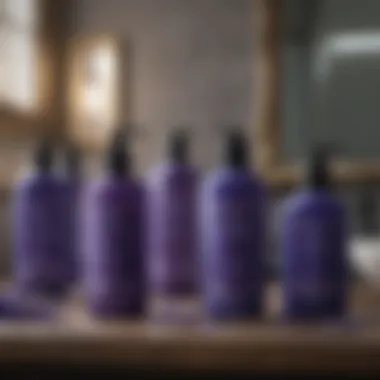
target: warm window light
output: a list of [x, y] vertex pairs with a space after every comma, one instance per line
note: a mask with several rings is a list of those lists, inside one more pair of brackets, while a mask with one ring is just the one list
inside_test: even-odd
[[36, 98], [36, 53], [37, 41], [36, 37], [38, 0], [0, 0], [0, 103], [7, 106], [22, 110], [31, 110], [35, 104]]
[[90, 133], [100, 138], [104, 138], [112, 127], [115, 122], [114, 118], [115, 112], [114, 113], [115, 102], [113, 98], [113, 92], [116, 69], [116, 59], [113, 48], [107, 44], [98, 46], [89, 51], [85, 59], [83, 67], [83, 84], [81, 94], [81, 106], [84, 117], [84, 123], [83, 128]]
[[108, 47], [104, 46], [96, 49], [93, 54], [92, 58], [96, 73], [99, 75], [99, 78], [107, 78], [111, 75], [114, 68], [114, 57], [111, 50]]

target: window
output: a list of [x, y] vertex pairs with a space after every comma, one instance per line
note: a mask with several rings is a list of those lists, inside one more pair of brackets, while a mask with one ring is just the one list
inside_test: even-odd
[[[126, 52], [122, 41], [112, 34], [104, 33], [96, 33], [74, 38], [70, 43], [71, 48], [69, 58], [70, 65], [69, 90], [69, 136], [81, 146], [98, 149], [103, 147], [114, 127], [120, 123], [121, 115], [120, 99], [122, 94], [120, 85], [126, 83], [120, 72], [121, 67], [125, 68], [128, 64]], [[125, 112], [125, 105], [123, 111]]]
[[0, 0], [0, 107], [25, 112], [31, 111], [36, 104], [37, 98], [37, 42], [38, 10], [38, 0]]

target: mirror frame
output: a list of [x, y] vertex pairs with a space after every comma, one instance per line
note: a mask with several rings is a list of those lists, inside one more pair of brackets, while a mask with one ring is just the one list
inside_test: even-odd
[[[255, 51], [254, 66], [254, 93], [260, 96], [255, 97], [254, 110], [254, 127], [253, 131], [254, 141], [254, 161], [258, 170], [271, 187], [290, 187], [296, 185], [300, 180], [302, 172], [302, 163], [288, 163], [281, 154], [280, 133], [281, 76], [280, 78], [281, 66], [282, 37], [281, 22], [284, 6], [284, 0], [254, 0]], [[331, 165], [331, 170], [334, 182], [338, 184], [356, 184], [380, 182], [380, 160], [364, 159], [362, 160], [334, 160]]]

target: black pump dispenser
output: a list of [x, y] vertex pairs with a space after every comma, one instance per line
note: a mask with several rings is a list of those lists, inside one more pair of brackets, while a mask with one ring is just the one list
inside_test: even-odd
[[237, 167], [247, 167], [248, 163], [248, 148], [247, 139], [242, 132], [232, 129], [227, 132], [227, 135], [225, 141], [223, 153], [224, 159], [227, 165]]
[[375, 195], [371, 192], [367, 191], [360, 199], [359, 204], [359, 218], [361, 222], [361, 229], [363, 234], [368, 235], [374, 235], [378, 234], [377, 217], [377, 204]]
[[107, 169], [113, 174], [122, 176], [128, 173], [130, 169], [131, 163], [131, 159], [129, 154], [127, 145], [128, 141], [128, 131], [124, 128], [119, 128], [115, 133], [111, 140], [106, 157], [107, 155], [106, 161]]
[[64, 156], [65, 166], [66, 170], [69, 175], [73, 175], [75, 176], [80, 174], [81, 166], [81, 156], [79, 150], [74, 144], [70, 143], [66, 143], [65, 147], [64, 148]]
[[55, 153], [55, 148], [52, 140], [46, 137], [38, 141], [36, 145], [35, 149], [33, 153], [33, 160], [34, 164], [38, 171], [44, 172], [48, 172], [52, 170], [54, 165]]
[[169, 158], [175, 162], [180, 163], [187, 162], [189, 154], [189, 145], [188, 134], [183, 130], [177, 130], [170, 133], [168, 141], [168, 154]]
[[331, 187], [331, 183], [330, 176], [328, 168], [328, 155], [326, 149], [319, 147], [314, 148], [311, 154], [306, 167], [305, 180], [307, 188], [308, 187], [319, 189], [328, 189]]

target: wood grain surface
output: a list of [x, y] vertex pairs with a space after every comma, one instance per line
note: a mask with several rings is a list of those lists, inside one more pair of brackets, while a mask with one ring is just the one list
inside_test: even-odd
[[196, 370], [280, 372], [287, 371], [313, 371], [322, 373], [326, 371], [353, 372], [373, 371], [380, 369], [380, 294], [364, 286], [355, 286], [352, 291], [352, 304], [350, 314], [345, 320], [317, 325], [306, 325], [290, 326], [280, 322], [276, 316], [280, 299], [277, 286], [271, 286], [268, 290], [268, 312], [263, 321], [218, 325], [207, 322], [201, 315], [198, 304], [195, 300], [184, 301], [179, 309], [168, 308], [166, 302], [154, 301], [150, 318], [143, 321], [94, 321], [86, 315], [79, 299], [75, 298], [60, 307], [59, 315], [50, 322], [0, 322], [0, 362], [13, 364], [25, 362], [31, 363], [68, 365], [77, 364], [93, 367], [103, 366], [139, 368], [150, 370], [160, 369], [189, 371]]

